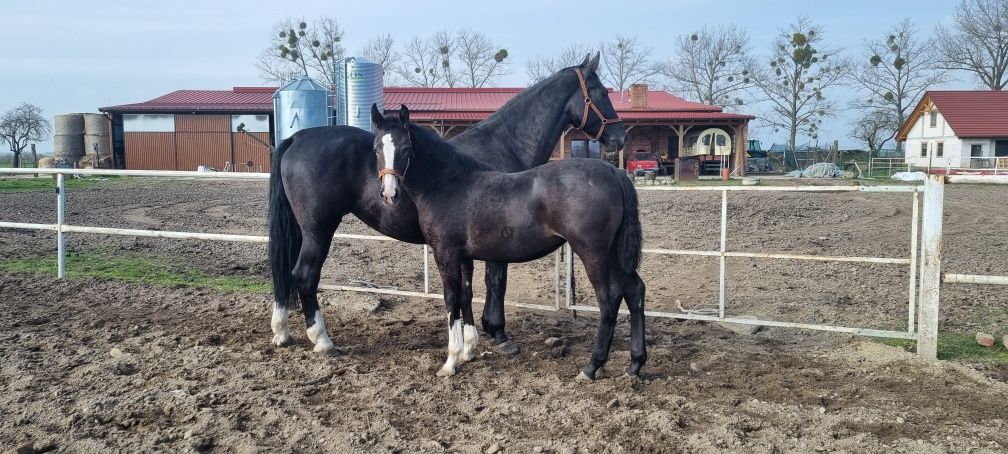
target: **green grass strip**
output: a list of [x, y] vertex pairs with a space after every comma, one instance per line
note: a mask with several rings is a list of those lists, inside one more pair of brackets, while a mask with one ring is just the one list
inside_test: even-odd
[[[993, 347], [984, 347], [976, 343], [975, 335], [965, 334], [952, 332], [940, 331], [938, 345], [938, 358], [944, 360], [950, 360], [970, 362], [978, 362], [996, 364], [1008, 364], [1008, 348], [1001, 344], [999, 338]], [[879, 339], [878, 341], [884, 344], [903, 348], [913, 353], [916, 349], [916, 344], [913, 340], [893, 339]]]
[[[214, 276], [196, 269], [173, 269], [162, 263], [143, 257], [108, 256], [91, 253], [72, 253], [67, 255], [66, 264], [66, 273], [68, 277], [105, 279], [164, 287], [208, 288], [228, 292], [267, 293], [272, 288], [268, 282], [241, 276]], [[17, 259], [0, 262], [0, 269], [9, 272], [55, 275], [57, 263], [54, 255], [30, 259]]]

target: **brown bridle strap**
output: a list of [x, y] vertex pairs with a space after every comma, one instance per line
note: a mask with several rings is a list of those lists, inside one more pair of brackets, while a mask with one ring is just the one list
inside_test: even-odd
[[403, 180], [403, 176], [393, 169], [391, 168], [383, 168], [378, 173], [378, 180], [382, 179], [386, 175], [391, 175], [395, 176], [398, 180]]
[[580, 67], [574, 69], [578, 77], [582, 93], [585, 103], [582, 120], [580, 125], [577, 129], [581, 130], [587, 133], [584, 128], [587, 124], [589, 114], [589, 110], [593, 110], [600, 119], [600, 126], [593, 140], [597, 142], [603, 134], [606, 126], [612, 123], [616, 123], [620, 121], [618, 118], [614, 119], [607, 119], [603, 113], [591, 99], [589, 95], [586, 80]]

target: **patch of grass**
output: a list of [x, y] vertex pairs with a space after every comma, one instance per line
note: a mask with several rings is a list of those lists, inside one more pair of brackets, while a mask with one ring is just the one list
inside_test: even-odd
[[[938, 358], [944, 360], [951, 360], [967, 362], [979, 362], [1003, 365], [1008, 364], [1008, 348], [1000, 344], [1000, 338], [993, 347], [984, 347], [976, 343], [975, 335], [939, 331]], [[899, 347], [911, 352], [916, 351], [916, 344], [913, 340], [895, 339], [876, 339], [882, 344]]]
[[[0, 192], [41, 191], [55, 191], [55, 182], [54, 177], [48, 177], [30, 178], [14, 178], [0, 179]], [[85, 177], [83, 178], [69, 178], [65, 179], [64, 186], [69, 189], [93, 187], [109, 181], [121, 180], [121, 177]]]
[[[111, 256], [92, 253], [72, 253], [67, 255], [66, 264], [66, 273], [68, 277], [82, 277], [104, 279], [166, 287], [210, 288], [227, 292], [268, 293], [271, 287], [268, 282], [246, 277], [230, 276], [213, 276], [197, 269], [173, 269], [165, 264], [144, 257], [128, 256]], [[31, 259], [19, 259], [0, 262], [0, 270], [13, 272], [52, 275], [56, 273], [57, 262], [55, 256], [45, 256]]]

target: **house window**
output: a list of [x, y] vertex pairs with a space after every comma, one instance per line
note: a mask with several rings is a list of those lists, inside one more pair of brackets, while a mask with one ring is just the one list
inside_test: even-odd
[[937, 142], [935, 156], [938, 157], [943, 157], [943, 142]]
[[571, 147], [571, 158], [601, 158], [600, 149], [600, 143], [595, 141], [581, 140], [572, 140]]
[[971, 147], [971, 157], [981, 157], [983, 154], [982, 148], [982, 144], [972, 144]]
[[937, 125], [937, 120], [938, 112], [936, 111], [931, 111], [930, 114], [930, 127], [936, 127]]
[[927, 142], [922, 142], [920, 148], [920, 157], [926, 157], [927, 155], [928, 147]]
[[232, 127], [232, 132], [238, 132], [238, 126], [244, 124], [244, 130], [248, 132], [269, 132], [270, 128], [269, 115], [232, 115], [231, 119]]

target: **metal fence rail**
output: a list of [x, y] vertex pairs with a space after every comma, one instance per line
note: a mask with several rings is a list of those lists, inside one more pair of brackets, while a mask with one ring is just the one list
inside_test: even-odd
[[[941, 273], [941, 238], [945, 183], [959, 183], [1008, 184], [1008, 175], [990, 176], [962, 175], [941, 176], [931, 175], [923, 187], [903, 185], [877, 186], [768, 186], [674, 187], [640, 187], [638, 191], [720, 191], [720, 247], [716, 251], [645, 248], [644, 254], [667, 256], [677, 255], [719, 257], [719, 290], [717, 315], [656, 311], [645, 311], [646, 316], [807, 329], [916, 340], [919, 354], [935, 359], [937, 348], [939, 291], [941, 283], [1008, 285], [1008, 276]], [[726, 316], [726, 258], [776, 259], [881, 264], [909, 267], [907, 329], [902, 331], [742, 318]], [[739, 191], [815, 192], [828, 193], [858, 192], [883, 193], [912, 193], [912, 216], [909, 239], [910, 250], [907, 257], [830, 256], [776, 252], [730, 251], [727, 243], [728, 193]], [[234, 242], [267, 243], [269, 238], [263, 236], [95, 227], [66, 224], [64, 175], [157, 177], [215, 179], [266, 180], [270, 175], [260, 173], [61, 169], [7, 169], [0, 169], [0, 174], [37, 174], [54, 176], [57, 193], [57, 219], [55, 224], [8, 222], [0, 222], [0, 228], [51, 231], [57, 235], [58, 277], [65, 276], [65, 233], [77, 233]], [[598, 311], [597, 307], [573, 304], [573, 255], [568, 245], [554, 255], [554, 272], [555, 302], [551, 305], [506, 301], [510, 306], [543, 310], [558, 310], [564, 307], [561, 303], [561, 261], [566, 269], [565, 296], [566, 308], [573, 311]], [[423, 245], [424, 291], [414, 291], [346, 285], [319, 285], [320, 289], [350, 291], [424, 298], [442, 298], [442, 294], [430, 293], [429, 248]], [[373, 241], [396, 241], [392, 238], [378, 235], [336, 234], [334, 238]], [[918, 280], [918, 244], [921, 248], [920, 275]], [[924, 195], [923, 217], [921, 219], [920, 196], [921, 191]], [[918, 243], [918, 224], [924, 226]], [[920, 301], [920, 309], [918, 317], [918, 293]]]
[[[720, 249], [715, 251], [644, 248], [643, 252], [647, 254], [669, 256], [702, 256], [719, 257], [718, 316], [679, 312], [645, 311], [646, 316], [711, 321], [840, 332], [867, 336], [909, 339], [917, 339], [915, 320], [917, 294], [916, 290], [917, 246], [920, 186], [892, 185], [888, 186], [778, 186], [644, 187], [639, 187], [638, 191], [720, 191]], [[726, 261], [728, 257], [739, 258], [780, 259], [831, 262], [866, 263], [909, 266], [907, 325], [906, 331], [885, 330], [824, 324], [801, 323], [775, 320], [749, 319], [726, 316], [727, 297], [726, 292]], [[816, 255], [773, 252], [729, 251], [727, 243], [728, 206], [728, 192], [757, 192], [805, 192], [828, 193], [860, 192], [881, 193], [912, 193], [912, 217], [908, 241], [908, 257], [876, 257]], [[572, 285], [573, 263], [568, 260], [567, 273], [567, 307], [572, 310], [598, 312], [598, 307], [573, 304]]]

